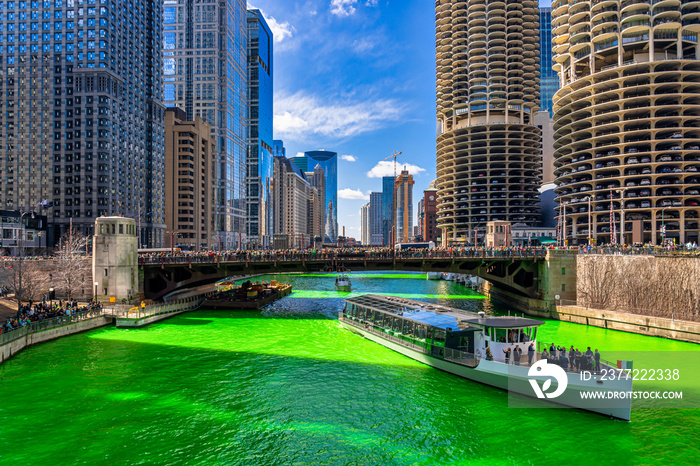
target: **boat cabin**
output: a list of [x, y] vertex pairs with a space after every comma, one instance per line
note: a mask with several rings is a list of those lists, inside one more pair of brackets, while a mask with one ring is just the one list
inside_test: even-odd
[[483, 313], [474, 313], [438, 305], [389, 296], [365, 295], [346, 299], [344, 317], [363, 324], [367, 328], [380, 330], [402, 340], [424, 347], [427, 352], [437, 357], [442, 357], [448, 349], [452, 355], [455, 351], [474, 355], [478, 358], [489, 359], [487, 349], [489, 349], [494, 361], [504, 361], [507, 348], [514, 350], [518, 345], [525, 356], [530, 343], [536, 344], [537, 327], [544, 322], [521, 317], [500, 316], [487, 316]]

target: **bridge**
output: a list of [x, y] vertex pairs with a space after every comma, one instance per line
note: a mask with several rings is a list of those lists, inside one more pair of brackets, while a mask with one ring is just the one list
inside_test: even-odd
[[[519, 297], [533, 299], [551, 299], [549, 278], [554, 251], [536, 249], [504, 251], [482, 249], [456, 252], [440, 251], [409, 252], [405, 251], [344, 253], [340, 252], [317, 253], [303, 252], [276, 252], [188, 255], [159, 255], [139, 258], [139, 266], [143, 274], [143, 293], [146, 298], [156, 300], [178, 289], [194, 287], [212, 283], [230, 276], [303, 272], [362, 271], [396, 271], [437, 272], [467, 274], [480, 277], [502, 290]], [[556, 258], [557, 265], [563, 259], [575, 259], [572, 254], [558, 254]], [[575, 277], [575, 266], [569, 272]]]

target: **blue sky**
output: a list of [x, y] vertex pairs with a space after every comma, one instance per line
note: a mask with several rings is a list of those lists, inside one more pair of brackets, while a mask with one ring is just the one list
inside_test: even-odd
[[345, 225], [347, 235], [360, 238], [360, 207], [369, 200], [369, 191], [381, 191], [381, 176], [393, 174], [392, 162], [379, 163], [395, 151], [404, 152], [398, 159], [400, 167], [407, 163], [415, 177], [414, 198], [416, 202], [435, 177], [435, 153], [434, 2], [430, 0], [253, 0], [247, 6], [262, 11], [275, 35], [274, 52], [274, 137], [284, 141], [288, 156], [308, 150], [323, 149], [336, 151], [340, 155], [338, 175], [339, 203], [338, 217], [339, 233]]

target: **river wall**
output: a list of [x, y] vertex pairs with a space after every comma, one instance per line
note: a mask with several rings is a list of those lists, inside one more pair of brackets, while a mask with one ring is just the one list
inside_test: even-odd
[[648, 316], [678, 320], [699, 321], [700, 311], [700, 257], [678, 255], [670, 256], [642, 255], [638, 256], [618, 255], [585, 255], [577, 255], [576, 306], [621, 312], [631, 312]]
[[0, 346], [0, 364], [28, 346], [41, 343], [55, 339], [60, 337], [74, 334], [111, 324], [113, 323], [113, 316], [100, 316], [92, 319], [84, 320], [62, 326], [49, 329], [39, 332], [31, 333]]

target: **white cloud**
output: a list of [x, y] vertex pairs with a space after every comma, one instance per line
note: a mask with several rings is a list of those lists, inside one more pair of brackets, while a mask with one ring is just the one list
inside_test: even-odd
[[260, 10], [271, 31], [273, 34], [273, 39], [275, 43], [281, 42], [287, 38], [291, 38], [295, 29], [288, 21], [282, 22], [277, 21], [274, 17], [268, 15], [261, 9], [249, 4], [247, 9], [255, 9]]
[[357, 0], [331, 0], [331, 13], [340, 17], [349, 16], [355, 13], [357, 11], [353, 5], [357, 3]]
[[[380, 178], [386, 176], [394, 176], [394, 161], [381, 161], [371, 169], [366, 175], [370, 178]], [[396, 170], [397, 176], [403, 170], [408, 170], [411, 175], [416, 175], [422, 172], [426, 169], [410, 164], [403, 164], [397, 163]]]
[[357, 159], [355, 156], [351, 155], [341, 155], [340, 157], [341, 159], [346, 161], [353, 162], [357, 161]]
[[384, 126], [389, 122], [398, 120], [403, 113], [404, 109], [402, 105], [391, 99], [375, 100], [371, 98], [364, 101], [325, 103], [334, 102], [332, 98], [321, 99], [300, 91], [292, 95], [284, 96], [275, 96], [274, 132], [277, 138], [284, 139], [299, 140], [307, 141], [310, 134], [314, 134], [334, 138], [349, 137], [376, 130]]
[[342, 199], [355, 200], [369, 200], [370, 198], [369, 194], [366, 194], [359, 190], [355, 190], [347, 188], [338, 191], [337, 196]]
[[[340, 17], [349, 16], [355, 13], [357, 9], [353, 6], [358, 3], [358, 0], [331, 0], [330, 7], [331, 5], [331, 13]], [[373, 7], [377, 5], [377, 0], [365, 0], [364, 4], [367, 6]]]

